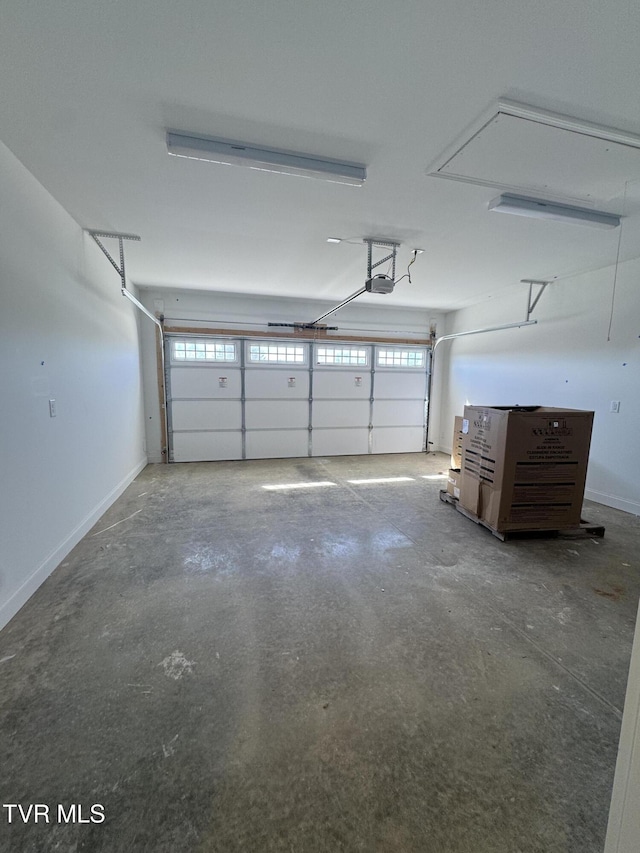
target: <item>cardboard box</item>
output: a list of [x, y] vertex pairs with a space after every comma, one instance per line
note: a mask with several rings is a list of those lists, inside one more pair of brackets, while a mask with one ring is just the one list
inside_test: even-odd
[[448, 473], [447, 492], [455, 498], [460, 499], [460, 491], [461, 473], [460, 469], [450, 469]]
[[452, 442], [451, 464], [451, 469], [460, 469], [462, 465], [462, 450], [463, 434], [462, 432], [463, 416], [455, 416], [454, 421], [454, 428]]
[[513, 407], [466, 406], [462, 425], [463, 441], [460, 504], [499, 533], [514, 530], [553, 530], [574, 527], [580, 523], [593, 419], [593, 412], [537, 406]]

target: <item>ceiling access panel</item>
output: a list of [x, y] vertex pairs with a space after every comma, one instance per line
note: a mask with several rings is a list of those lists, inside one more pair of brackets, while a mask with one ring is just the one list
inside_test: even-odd
[[455, 180], [529, 194], [548, 199], [589, 206], [604, 206], [608, 212], [623, 213], [613, 201], [624, 197], [626, 182], [640, 179], [640, 137], [618, 129], [597, 125], [514, 102], [502, 101], [482, 116], [466, 134], [450, 146], [426, 172], [429, 176]]

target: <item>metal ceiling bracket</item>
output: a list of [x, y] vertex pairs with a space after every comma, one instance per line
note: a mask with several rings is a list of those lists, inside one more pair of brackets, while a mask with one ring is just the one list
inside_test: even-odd
[[[367, 244], [368, 257], [367, 276], [367, 281], [373, 277], [373, 270], [386, 262], [391, 261], [392, 263], [391, 279], [395, 282], [395, 270], [397, 250], [401, 244], [393, 241], [374, 238], [364, 238], [363, 242]], [[373, 263], [373, 246], [383, 249], [391, 249], [390, 253]]]
[[[168, 412], [166, 387], [165, 348], [165, 340], [162, 314], [158, 317], [151, 313], [127, 288], [123, 240], [140, 242], [141, 238], [137, 235], [118, 232], [109, 232], [91, 229], [84, 229], [94, 240], [119, 275], [121, 282], [121, 293], [143, 313], [153, 321], [159, 331], [159, 346], [161, 366], [162, 384], [161, 414], [164, 424], [164, 433], [168, 440]], [[118, 240], [119, 256], [119, 265], [102, 242], [103, 239], [114, 239]], [[168, 461], [167, 445], [161, 451], [164, 461]]]
[[[526, 319], [528, 322], [546, 287], [551, 283], [548, 281], [524, 279], [521, 282], [529, 285]], [[538, 286], [539, 288], [532, 302], [534, 286]]]
[[[367, 270], [367, 282], [373, 278], [373, 270], [386, 262], [392, 261], [391, 281], [395, 283], [395, 274], [397, 250], [401, 244], [397, 242], [378, 238], [364, 238], [363, 241], [367, 246], [368, 255]], [[324, 313], [306, 326], [310, 328], [314, 327], [322, 320], [348, 304], [356, 298], [366, 292], [367, 287], [365, 286], [360, 288], [354, 293], [328, 311]], [[387, 254], [382, 258], [374, 262], [373, 259], [373, 251], [374, 247], [385, 250], [391, 249], [391, 252]]]
[[[125, 265], [123, 244], [123, 240], [140, 241], [141, 238], [137, 235], [115, 232], [108, 232], [89, 229], [85, 229], [95, 241], [117, 272], [121, 279], [121, 288], [126, 291], [126, 282]], [[103, 238], [112, 238], [118, 240], [120, 265], [118, 265], [101, 241]]]
[[[89, 229], [84, 229], [95, 241], [121, 278], [121, 294], [126, 297], [134, 304], [160, 328], [161, 337], [163, 334], [163, 328], [161, 320], [149, 311], [126, 287], [126, 275], [123, 242], [125, 240], [136, 241], [140, 242], [141, 238], [137, 235], [117, 232], [108, 232]], [[100, 240], [106, 238], [118, 240], [120, 265], [118, 265], [108, 250]]]

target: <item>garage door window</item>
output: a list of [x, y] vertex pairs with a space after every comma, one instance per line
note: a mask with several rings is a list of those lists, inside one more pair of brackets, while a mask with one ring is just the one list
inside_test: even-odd
[[367, 366], [368, 362], [368, 350], [348, 347], [317, 347], [316, 354], [316, 363], [319, 365], [336, 365], [359, 366]]
[[255, 363], [290, 364], [306, 364], [306, 354], [304, 346], [292, 346], [284, 344], [251, 344], [249, 347], [249, 361]]
[[202, 340], [190, 340], [188, 341], [174, 341], [172, 347], [172, 355], [174, 361], [188, 362], [193, 361], [218, 362], [234, 362], [238, 361], [237, 352], [237, 347], [236, 343], [217, 342]]
[[377, 366], [382, 367], [415, 368], [425, 368], [425, 354], [424, 350], [384, 349], [378, 349], [377, 354]]

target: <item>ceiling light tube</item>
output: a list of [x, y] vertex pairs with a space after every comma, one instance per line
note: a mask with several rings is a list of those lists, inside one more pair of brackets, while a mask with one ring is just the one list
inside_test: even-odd
[[223, 139], [197, 136], [176, 132], [168, 131], [166, 137], [167, 150], [170, 155], [227, 165], [240, 165], [257, 170], [297, 176], [322, 179], [330, 182], [345, 184], [351, 186], [361, 186], [366, 179], [366, 167], [360, 164], [345, 162], [275, 149], [263, 148], [246, 143]]
[[496, 212], [505, 213], [527, 217], [574, 223], [604, 229], [611, 229], [619, 226], [621, 217], [615, 214], [556, 203], [548, 201], [505, 193], [489, 203], [488, 209]]

